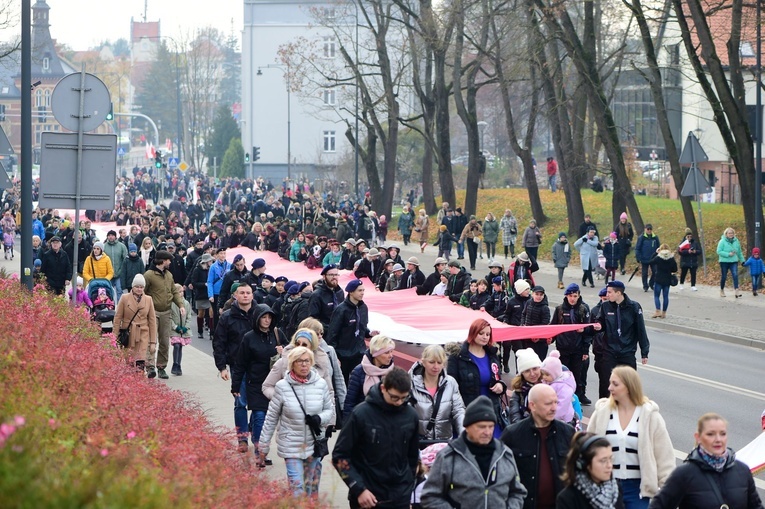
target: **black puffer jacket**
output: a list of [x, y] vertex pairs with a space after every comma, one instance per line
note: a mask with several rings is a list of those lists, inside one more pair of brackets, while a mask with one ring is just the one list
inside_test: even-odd
[[[552, 324], [573, 324], [578, 323], [585, 324], [589, 324], [591, 320], [589, 307], [583, 301], [580, 295], [576, 304], [572, 307], [565, 296], [563, 303], [555, 308], [552, 319]], [[587, 354], [589, 350], [592, 335], [594, 331], [592, 327], [584, 327], [584, 332], [580, 333], [576, 331], [572, 331], [559, 334], [554, 338], [558, 350], [569, 352], [573, 352]]]
[[[469, 353], [469, 345], [466, 340], [462, 345], [461, 349], [458, 355], [449, 357], [448, 362], [447, 373], [455, 379], [460, 389], [461, 396], [466, 407], [475, 399], [480, 395], [480, 377], [479, 370]], [[485, 346], [484, 349], [489, 358], [490, 368], [492, 375], [492, 379], [489, 385], [489, 389], [499, 382], [503, 387], [503, 393], [507, 389], [506, 384], [502, 381], [500, 376], [502, 363], [497, 355], [498, 348], [494, 347]], [[499, 395], [489, 391], [488, 396], [497, 408], [499, 404]]]
[[722, 472], [718, 472], [704, 462], [697, 448], [692, 451], [683, 464], [673, 471], [660, 491], [651, 501], [650, 509], [718, 509], [723, 504], [710, 483], [716, 483], [725, 503], [732, 509], [762, 509], [763, 505], [757, 492], [751, 472], [745, 464], [736, 460], [734, 451], [728, 448], [728, 458]]
[[[240, 345], [245, 334], [252, 330], [252, 316], [256, 307], [254, 305], [246, 312], [239, 307], [238, 303], [234, 302], [229, 310], [226, 311], [221, 315], [213, 337], [213, 355], [217, 369], [221, 371], [230, 365], [233, 365], [236, 361]], [[195, 272], [201, 268], [198, 265]], [[195, 293], [197, 287], [195, 284]]]
[[680, 264], [681, 268], [691, 268], [698, 267], [698, 260], [702, 253], [702, 248], [699, 242], [695, 239], [690, 239], [690, 247], [687, 249], [681, 249], [678, 251], [680, 256]]
[[334, 311], [344, 300], [344, 293], [342, 289], [338, 287], [333, 290], [328, 287], [323, 281], [316, 285], [312, 293], [309, 306], [309, 315], [314, 318], [320, 321], [324, 327], [325, 332], [328, 331], [331, 318]]
[[668, 250], [660, 250], [652, 260], [650, 263], [655, 265], [655, 271], [654, 278], [655, 284], [663, 286], [670, 286], [671, 273], [677, 273], [678, 267], [672, 252]]
[[[538, 468], [540, 449], [540, 434], [532, 418], [526, 418], [506, 428], [503, 432], [500, 440], [512, 450], [516, 461], [521, 482], [528, 491], [524, 504], [524, 509], [532, 509], [536, 507]], [[559, 420], [554, 420], [550, 426], [546, 441], [547, 449], [553, 469], [556, 495], [564, 488], [559, 476], [564, 472], [566, 458], [575, 429], [570, 425]]]
[[[255, 307], [252, 317], [252, 324], [255, 328], [246, 333], [242, 339], [233, 368], [232, 379], [232, 393], [239, 393], [242, 380], [246, 373], [246, 381], [247, 403], [249, 411], [267, 411], [270, 400], [262, 393], [262, 385], [271, 370], [270, 359], [278, 354], [276, 348], [278, 341], [274, 330], [276, 321], [273, 311], [267, 306], [262, 304]], [[260, 319], [264, 314], [272, 314], [272, 321], [268, 331], [263, 333], [257, 326]]]
[[470, 274], [466, 272], [463, 267], [457, 274], [450, 276], [445, 293], [445, 294], [452, 302], [459, 303], [464, 292], [470, 288]]
[[356, 304], [352, 303], [350, 298], [346, 298], [337, 308], [333, 314], [330, 323], [325, 339], [329, 345], [334, 347], [339, 357], [351, 357], [362, 354], [366, 351], [365, 339], [371, 337], [368, 327], [368, 307], [362, 300]]
[[528, 301], [523, 311], [522, 316], [521, 325], [525, 326], [542, 325], [548, 325], [550, 322], [550, 311], [546, 294], [541, 302], [535, 302], [532, 297]]
[[508, 324], [518, 326], [522, 325], [522, 314], [527, 302], [531, 300], [531, 296], [525, 297], [517, 294], [509, 300], [504, 315], [503, 321]]
[[207, 300], [207, 281], [209, 272], [209, 268], [203, 268], [201, 264], [197, 264], [194, 268], [189, 278], [189, 282], [193, 287], [196, 300]]
[[474, 295], [470, 297], [470, 305], [471, 309], [475, 310], [479, 310], [483, 307], [486, 307], [488, 302], [491, 298], [491, 293], [487, 290], [482, 293], [478, 292]]
[[355, 501], [364, 490], [370, 490], [379, 501], [377, 508], [408, 506], [415, 483], [415, 473], [419, 458], [418, 416], [412, 406], [407, 404], [396, 406], [388, 404], [383, 397], [380, 386], [370, 388], [366, 401], [356, 406], [344, 425], [332, 452], [332, 463], [349, 489], [349, 499]]

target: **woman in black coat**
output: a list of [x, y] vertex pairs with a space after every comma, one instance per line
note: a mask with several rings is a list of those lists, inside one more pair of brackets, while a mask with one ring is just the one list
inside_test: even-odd
[[562, 478], [566, 486], [558, 495], [556, 501], [556, 509], [597, 509], [604, 508], [625, 509], [618, 483], [612, 476], [613, 466], [613, 456], [611, 444], [606, 438], [591, 433], [579, 432], [574, 435], [566, 461], [566, 467]]
[[735, 459], [735, 452], [727, 446], [727, 423], [719, 414], [707, 413], [700, 417], [694, 437], [698, 445], [686, 459], [684, 463], [673, 471], [660, 491], [651, 501], [650, 509], [716, 509], [727, 506], [731, 509], [762, 509], [763, 505], [757, 491], [749, 467]]
[[699, 257], [702, 253], [702, 249], [700, 244], [693, 236], [691, 229], [687, 228], [685, 231], [685, 236], [683, 240], [680, 244], [678, 250], [680, 257], [680, 263], [681, 273], [678, 288], [682, 291], [686, 276], [690, 271], [691, 289], [697, 291], [696, 284], [696, 276]]
[[[449, 358], [446, 372], [455, 379], [460, 389], [461, 396], [466, 406], [480, 395], [488, 396], [494, 404], [495, 412], [499, 417], [500, 407], [500, 397], [507, 389], [506, 385], [501, 379], [501, 363], [492, 339], [492, 330], [490, 324], [486, 320], [479, 318], [472, 323], [469, 329], [468, 336], [457, 355]], [[500, 426], [495, 426], [494, 433], [495, 438], [499, 438], [502, 430]]]

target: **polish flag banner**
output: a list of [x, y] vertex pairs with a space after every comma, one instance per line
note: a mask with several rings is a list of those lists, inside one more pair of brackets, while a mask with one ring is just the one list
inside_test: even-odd
[[151, 160], [155, 159], [156, 154], [156, 150], [155, 149], [151, 143], [147, 142], [146, 147], [146, 155], [147, 159]]
[[[446, 297], [417, 295], [414, 289], [380, 293], [367, 277], [363, 281], [365, 288], [364, 301], [369, 309], [369, 329], [378, 331], [396, 340], [426, 344], [444, 344], [455, 341], [460, 342], [465, 341], [471, 322], [481, 317], [491, 324], [494, 342], [528, 339], [546, 340], [564, 332], [580, 329], [582, 324], [548, 325], [521, 327], [506, 324], [495, 319], [488, 313], [469, 309], [451, 302]], [[291, 262], [281, 259], [273, 252], [256, 252], [246, 248], [227, 249], [226, 257], [231, 262], [238, 253], [244, 257], [248, 267], [255, 258], [266, 259], [266, 273], [275, 277], [282, 275], [299, 282], [306, 281], [313, 283], [322, 278], [319, 269], [308, 269], [304, 264]], [[351, 271], [340, 271], [339, 285], [343, 289], [350, 280], [356, 279]]]
[[753, 474], [757, 474], [765, 470], [765, 433], [762, 433], [751, 442], [736, 452], [736, 459], [742, 462], [748, 466]]

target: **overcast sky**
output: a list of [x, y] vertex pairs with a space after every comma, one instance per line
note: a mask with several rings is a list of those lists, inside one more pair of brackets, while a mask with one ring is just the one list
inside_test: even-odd
[[[47, 0], [50, 9], [51, 34], [58, 42], [68, 44], [73, 50], [86, 50], [104, 40], [129, 39], [131, 17], [138, 21], [143, 20], [144, 4], [148, 4], [147, 21], [161, 21], [161, 35], [176, 36], [181, 33], [193, 33], [194, 29], [212, 26], [227, 34], [231, 32], [232, 20], [235, 34], [240, 40], [243, 23], [243, 0], [237, 0]], [[18, 10], [21, 2], [13, 2]], [[16, 25], [16, 34], [20, 34], [20, 28]], [[2, 39], [11, 39], [3, 33]], [[30, 2], [34, 6], [35, 0]]]

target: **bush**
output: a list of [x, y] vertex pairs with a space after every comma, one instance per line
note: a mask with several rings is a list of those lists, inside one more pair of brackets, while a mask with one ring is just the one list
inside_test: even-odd
[[53, 297], [38, 288], [33, 294], [21, 289], [16, 280], [0, 280], [0, 323], [4, 324], [0, 340], [0, 508], [120, 508], [283, 507], [309, 506], [310, 502], [293, 500], [286, 490], [286, 482], [272, 483], [233, 448], [233, 433], [213, 428], [200, 409], [184, 399], [183, 395], [135, 373], [124, 353], [116, 347], [113, 335], [104, 338], [82, 310], [73, 311], [62, 298]]

